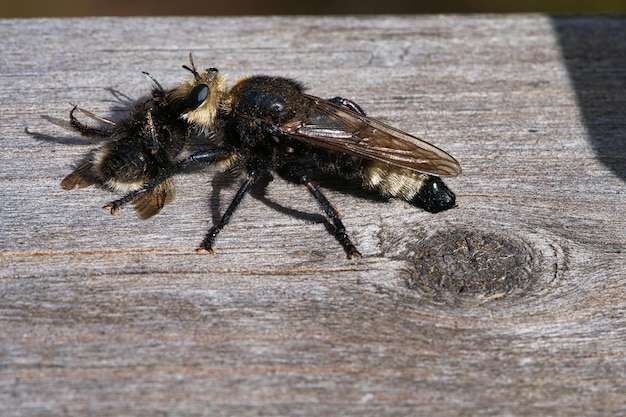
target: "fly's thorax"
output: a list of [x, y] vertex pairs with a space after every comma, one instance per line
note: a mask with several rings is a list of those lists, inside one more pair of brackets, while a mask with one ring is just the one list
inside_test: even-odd
[[289, 78], [266, 76], [261, 75], [242, 78], [235, 83], [230, 93], [232, 110], [240, 119], [258, 119], [270, 124], [282, 125], [294, 119], [305, 108], [306, 102], [302, 94], [304, 90], [303, 86], [298, 82]]

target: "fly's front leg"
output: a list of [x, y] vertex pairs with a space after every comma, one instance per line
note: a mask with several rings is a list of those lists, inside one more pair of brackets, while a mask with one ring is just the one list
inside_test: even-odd
[[191, 165], [205, 165], [212, 164], [232, 158], [237, 153], [229, 148], [218, 148], [214, 149], [199, 151], [173, 165], [159, 175], [143, 185], [143, 187], [128, 194], [123, 197], [104, 206], [103, 208], [110, 211], [114, 215], [118, 214], [121, 208], [134, 200], [144, 193], [151, 191], [165, 180], [179, 173]]
[[201, 245], [201, 246], [195, 250], [200, 253], [207, 252], [211, 254], [215, 253], [213, 246], [218, 235], [221, 231], [229, 222], [232, 216], [243, 199], [250, 189], [256, 179], [257, 175], [253, 171], [244, 181], [227, 209], [218, 223], [214, 225], [210, 228]]

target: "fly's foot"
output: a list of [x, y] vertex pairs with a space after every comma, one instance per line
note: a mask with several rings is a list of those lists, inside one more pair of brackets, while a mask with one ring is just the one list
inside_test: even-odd
[[220, 230], [219, 226], [213, 226], [209, 231], [206, 236], [199, 248], [198, 247], [195, 252], [202, 253], [206, 252], [212, 255], [215, 254], [215, 249], [213, 248], [215, 240]]
[[111, 214], [114, 215], [118, 215], [120, 211], [120, 207], [115, 201], [104, 206], [103, 209], [110, 211]]
[[212, 248], [207, 248], [203, 246], [202, 246], [196, 249], [197, 254], [198, 253], [209, 253], [207, 254], [213, 255], [215, 254], [215, 250]]

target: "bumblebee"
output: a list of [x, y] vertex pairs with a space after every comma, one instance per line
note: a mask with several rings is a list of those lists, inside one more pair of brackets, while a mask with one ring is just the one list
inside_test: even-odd
[[[74, 106], [70, 113], [70, 127], [84, 136], [108, 139], [107, 143], [93, 153], [90, 159], [62, 180], [61, 187], [66, 190], [85, 187], [96, 184], [117, 193], [128, 193], [142, 188], [145, 183], [158, 176], [178, 161], [179, 156], [187, 144], [191, 132], [188, 124], [180, 118], [181, 114], [190, 110], [189, 103], [178, 95], [172, 97], [172, 90], [166, 91], [155, 78], [144, 72], [153, 82], [152, 94], [147, 98], [137, 101], [125, 118], [116, 122], [97, 116], [90, 112]], [[141, 193], [132, 203], [139, 217], [145, 219], [157, 214], [165, 204], [172, 201], [175, 195], [175, 187], [171, 178], [167, 178], [148, 191]], [[100, 122], [103, 127], [93, 127], [80, 122], [76, 116], [77, 111], [88, 117]]]
[[360, 106], [349, 100], [339, 97], [324, 99], [307, 94], [302, 84], [289, 78], [260, 75], [241, 78], [229, 89], [224, 77], [214, 67], [199, 73], [190, 55], [191, 67], [182, 66], [194, 75], [186, 82], [170, 92], [169, 97], [175, 101], [191, 103], [180, 115], [180, 119], [204, 134], [209, 142], [206, 147], [177, 162], [136, 190], [104, 207], [117, 214], [122, 206], [158, 189], [163, 182], [192, 165], [217, 165], [231, 169], [242, 177], [242, 183], [220, 220], [210, 228], [198, 251], [214, 253], [214, 245], [219, 233], [229, 222], [243, 198], [257, 182], [268, 184], [260, 178], [270, 178], [272, 172], [289, 182], [302, 185], [310, 192], [332, 224], [335, 236], [350, 259], [361, 255], [349, 237], [337, 211], [318, 187], [315, 179], [326, 173], [345, 180], [359, 180], [363, 189], [374, 190], [384, 197], [397, 197], [433, 213], [455, 207], [455, 195], [439, 177], [460, 175], [461, 167], [453, 157], [437, 147], [367, 116]]

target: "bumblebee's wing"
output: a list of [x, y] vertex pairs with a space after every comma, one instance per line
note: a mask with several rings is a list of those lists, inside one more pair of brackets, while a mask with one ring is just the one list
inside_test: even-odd
[[153, 189], [142, 194], [132, 202], [134, 208], [138, 216], [142, 219], [146, 219], [158, 214], [165, 204], [173, 201], [175, 194], [175, 187], [172, 179], [168, 178]]
[[70, 190], [76, 188], [82, 188], [98, 183], [98, 181], [92, 173], [93, 164], [90, 162], [86, 162], [64, 178], [60, 183], [61, 187], [65, 190]]
[[372, 119], [330, 102], [313, 96], [304, 95], [310, 102], [310, 110], [307, 116], [297, 122], [290, 122], [282, 126], [286, 133], [295, 138], [318, 146], [350, 154], [372, 160], [379, 161], [418, 172], [439, 176], [455, 176], [461, 173], [461, 167], [455, 159], [444, 151], [428, 143], [376, 120]]

